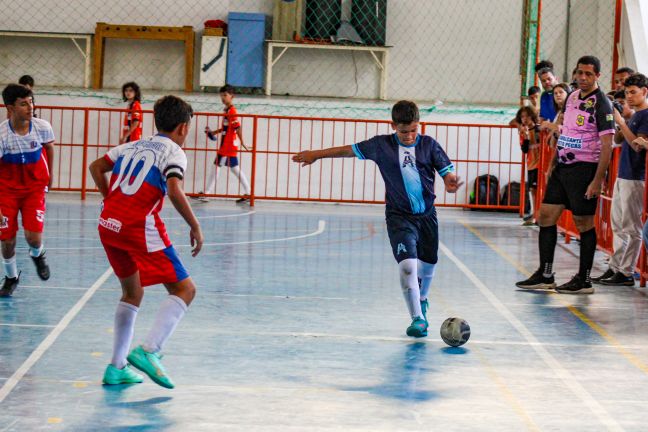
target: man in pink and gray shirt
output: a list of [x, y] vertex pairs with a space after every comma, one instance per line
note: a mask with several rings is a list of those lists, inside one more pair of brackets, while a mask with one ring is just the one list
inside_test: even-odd
[[[612, 104], [598, 85], [600, 74], [600, 61], [595, 56], [583, 56], [578, 61], [576, 75], [579, 89], [570, 94], [563, 108], [562, 125], [558, 125], [556, 130], [560, 135], [543, 202], [539, 210], [538, 223], [540, 227], [539, 241], [540, 267], [529, 279], [515, 283], [521, 289], [552, 289], [565, 294], [590, 294], [594, 292], [590, 275], [597, 243], [594, 221], [597, 206], [597, 202], [611, 157], [613, 136], [615, 132], [615, 125]], [[552, 270], [554, 252], [557, 240], [557, 222], [564, 209], [570, 210], [581, 238], [579, 272], [569, 282], [556, 287]]]

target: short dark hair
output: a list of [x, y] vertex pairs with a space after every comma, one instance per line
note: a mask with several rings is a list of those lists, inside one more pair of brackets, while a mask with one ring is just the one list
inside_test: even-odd
[[626, 73], [631, 74], [635, 74], [635, 72], [632, 68], [628, 67], [620, 67], [622, 68], [618, 68], [615, 72], [617, 74]]
[[232, 85], [226, 84], [219, 89], [219, 93], [227, 93], [233, 95], [235, 95], [235, 89]]
[[637, 73], [633, 74], [624, 80], [624, 85], [625, 87], [634, 86], [641, 88], [648, 88], [648, 78], [644, 75], [640, 73]]
[[532, 95], [540, 93], [540, 87], [536, 86], [533, 86], [528, 89], [527, 96], [532, 96]]
[[542, 60], [536, 64], [535, 67], [535, 71], [536, 73], [541, 69], [545, 68], [549, 68], [553, 70], [554, 66], [552, 62], [548, 60]]
[[533, 120], [534, 124], [538, 124], [538, 115], [536, 111], [536, 110], [529, 106], [523, 106], [517, 111], [515, 119], [517, 123], [521, 125], [522, 123], [522, 113], [525, 113]]
[[172, 95], [167, 95], [157, 100], [154, 105], [154, 113], [155, 125], [158, 131], [163, 132], [173, 132], [180, 124], [189, 122], [193, 115], [193, 110], [190, 104], [189, 104], [182, 99]]
[[621, 90], [614, 92], [613, 98], [616, 99], [626, 99], [625, 95], [625, 91], [624, 90]]
[[592, 65], [594, 68], [595, 73], [600, 73], [601, 65], [600, 66], [600, 61], [597, 57], [590, 55], [586, 55], [578, 59], [577, 64], [578, 65], [582, 64], [583, 65]]
[[2, 97], [4, 105], [14, 105], [18, 98], [23, 98], [32, 97], [33, 95], [32, 91], [27, 87], [21, 84], [8, 84], [4, 89], [2, 93]]
[[538, 77], [540, 77], [545, 74], [548, 73], [550, 73], [555, 76], [553, 69], [549, 67], [546, 67], [539, 69], [537, 72]]
[[136, 83], [131, 81], [126, 83], [122, 86], [122, 96], [124, 103], [128, 100], [125, 95], [125, 92], [127, 88], [131, 88], [133, 89], [135, 93], [134, 100], [137, 101], [141, 101], [141, 91], [139, 85]]
[[410, 124], [414, 122], [418, 122], [420, 118], [419, 111], [417, 106], [414, 102], [406, 100], [402, 100], [393, 105], [391, 116], [394, 124]]
[[24, 75], [19, 78], [18, 83], [22, 85], [26, 85], [32, 87], [34, 87], [34, 78], [29, 75]]

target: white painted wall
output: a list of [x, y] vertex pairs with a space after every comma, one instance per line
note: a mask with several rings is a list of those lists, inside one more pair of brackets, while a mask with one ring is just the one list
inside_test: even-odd
[[621, 32], [621, 53], [619, 61], [619, 66], [628, 66], [645, 74], [648, 74], [648, 4], [639, 0], [626, 0], [624, 3]]
[[[521, 2], [517, 0], [392, 0], [388, 2], [387, 34], [388, 44], [392, 46], [389, 70], [388, 96], [393, 99], [407, 98], [430, 100], [511, 103], [517, 101], [521, 11]], [[40, 0], [26, 0], [20, 3], [10, 0], [0, 0], [0, 29], [23, 31], [93, 33], [97, 21], [130, 24], [155, 25], [191, 25], [199, 32], [205, 19], [226, 19], [228, 11], [261, 12], [269, 15], [272, 11], [273, 0], [236, 0], [222, 1], [196, 0], [180, 3], [169, 0], [115, 1], [83, 0], [71, 2], [55, 2]], [[273, 89], [276, 94], [372, 98], [377, 94], [379, 75], [368, 53], [313, 52], [301, 50], [287, 53], [275, 67]], [[181, 89], [183, 81], [182, 44], [170, 42], [109, 41], [107, 45], [105, 87], [117, 87], [125, 81], [133, 79], [151, 88]], [[29, 43], [15, 38], [0, 38], [0, 82], [7, 82], [24, 73], [33, 73], [41, 85], [82, 85], [82, 70], [77, 50], [67, 41]]]

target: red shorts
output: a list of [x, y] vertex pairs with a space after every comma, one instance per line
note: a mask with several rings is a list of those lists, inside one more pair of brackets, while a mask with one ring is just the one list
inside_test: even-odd
[[[5, 191], [0, 192], [0, 210], [7, 219], [7, 227], [0, 227], [0, 240], [8, 240], [14, 238], [18, 230], [18, 213], [21, 213], [22, 225], [25, 230], [42, 234], [43, 230], [46, 207], [44, 190], [27, 190], [29, 191], [9, 193]], [[5, 225], [0, 222], [0, 226]]]
[[190, 276], [181, 262], [173, 246], [154, 252], [138, 251], [123, 249], [102, 243], [109, 261], [117, 277], [121, 279], [131, 276], [139, 270], [140, 280], [142, 287], [158, 284], [179, 282]]

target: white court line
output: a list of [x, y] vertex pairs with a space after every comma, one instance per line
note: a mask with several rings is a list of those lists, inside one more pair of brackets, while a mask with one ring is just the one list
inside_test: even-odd
[[26, 327], [47, 328], [51, 328], [55, 327], [54, 325], [50, 325], [28, 324], [5, 323], [0, 323], [0, 327]]
[[94, 283], [75, 305], [69, 310], [56, 326], [23, 363], [11, 376], [0, 389], [0, 404], [5, 399], [25, 375], [53, 344], [70, 323], [93, 295], [106, 281], [113, 273], [112, 267], [107, 269]]
[[[197, 216], [197, 219], [211, 219], [226, 218], [247, 216], [256, 213], [257, 212], [253, 210], [243, 213], [227, 214], [225, 215]], [[89, 221], [98, 222], [98, 215], [93, 218], [46, 218], [46, 221]], [[164, 217], [163, 220], [179, 220], [184, 219], [181, 217]]]
[[[224, 246], [239, 245], [256, 244], [278, 242], [294, 240], [320, 235], [324, 232], [327, 223], [323, 220], [318, 220], [318, 228], [316, 231], [306, 234], [295, 236], [280, 238], [249, 241], [229, 242], [203, 243], [203, 247], [208, 246]], [[76, 247], [48, 247], [47, 250], [103, 250], [103, 246], [78, 246]], [[182, 244], [180, 245], [174, 245], [175, 248], [193, 247], [190, 244]], [[15, 249], [28, 249], [23, 247]]]
[[467, 266], [455, 256], [453, 252], [443, 243], [439, 241], [439, 248], [468, 278], [480, 291], [497, 311], [524, 337], [538, 354], [551, 369], [563, 382], [590, 410], [609, 430], [616, 431], [623, 431], [624, 429], [612, 418], [592, 395], [574, 378], [570, 372], [566, 369], [557, 361], [528, 329], [497, 297]]

